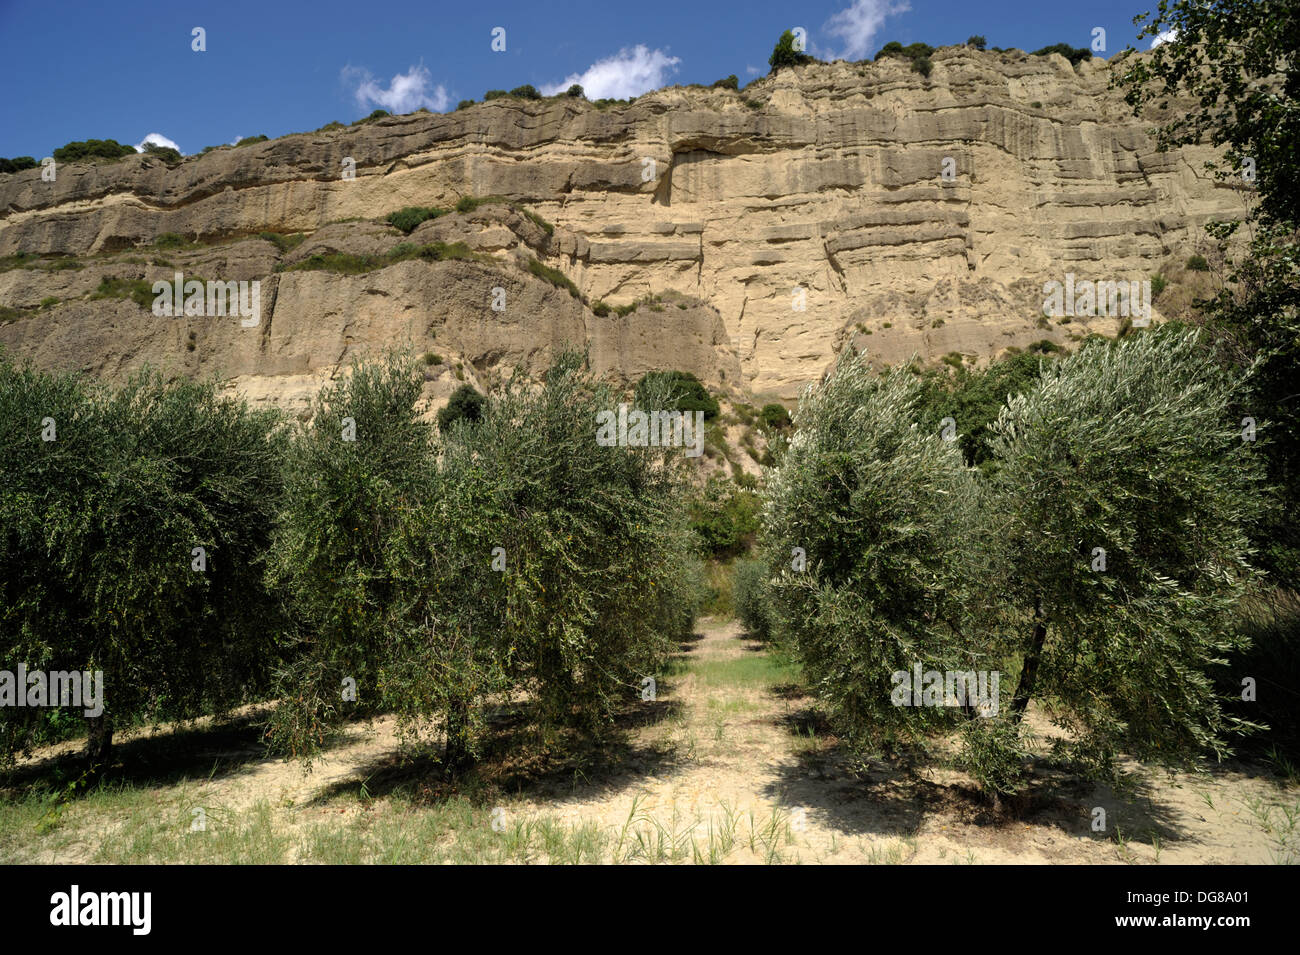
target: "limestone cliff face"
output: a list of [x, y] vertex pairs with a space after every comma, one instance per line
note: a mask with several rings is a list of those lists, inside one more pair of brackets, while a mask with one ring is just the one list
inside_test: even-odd
[[[36, 170], [0, 177], [0, 257], [19, 253], [78, 256], [82, 270], [15, 268], [0, 273], [0, 342], [45, 364], [118, 374], [145, 360], [193, 373], [217, 370], [254, 395], [303, 397], [354, 350], [403, 341], [459, 360], [470, 379], [543, 362], [564, 341], [586, 341], [601, 372], [628, 380], [653, 367], [688, 367], [715, 387], [789, 399], [851, 339], [883, 362], [959, 351], [980, 358], [1032, 342], [1116, 330], [1116, 318], [1042, 325], [1042, 283], [1052, 279], [1140, 280], [1197, 245], [1207, 219], [1242, 212], [1244, 196], [1208, 177], [1199, 151], [1157, 153], [1146, 128], [1108, 87], [1108, 64], [951, 48], [935, 52], [933, 75], [924, 79], [904, 61], [815, 65], [780, 72], [737, 92], [674, 87], [605, 110], [569, 97], [533, 103], [501, 99], [446, 115], [419, 113], [211, 153], [170, 168], [152, 157], [62, 166], [52, 184]], [[264, 280], [264, 323], [250, 330], [223, 319], [161, 321], [128, 300], [87, 300], [102, 276], [166, 279], [182, 265], [205, 278]], [[274, 270], [321, 251], [379, 255], [400, 242], [466, 241], [484, 261], [403, 262], [362, 275]], [[407, 239], [381, 222], [384, 214], [408, 205], [451, 207], [464, 195], [512, 201], [428, 222]], [[159, 261], [139, 250], [166, 232], [205, 244]], [[663, 292], [678, 295], [623, 317], [593, 315], [593, 303], [622, 304]], [[570, 277], [584, 301], [528, 272], [533, 257]], [[311, 234], [288, 256], [254, 236], [263, 231]], [[505, 287], [507, 309], [492, 312], [490, 289]], [[341, 178], [346, 158], [356, 161], [356, 179]], [[555, 224], [550, 235], [521, 209]]]

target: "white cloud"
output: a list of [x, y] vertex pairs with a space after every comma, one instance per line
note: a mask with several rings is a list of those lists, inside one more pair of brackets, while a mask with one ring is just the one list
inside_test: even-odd
[[1177, 37], [1177, 28], [1171, 28], [1168, 30], [1160, 33], [1152, 39], [1149, 48], [1153, 49], [1161, 45], [1174, 41]]
[[651, 50], [641, 43], [634, 47], [621, 49], [617, 54], [596, 62], [581, 74], [572, 74], [557, 83], [543, 86], [541, 90], [547, 96], [565, 91], [574, 83], [580, 84], [589, 99], [626, 99], [666, 85], [669, 74], [676, 71], [680, 58], [668, 56], [662, 49]]
[[759, 68], [751, 65], [747, 65], [745, 69], [748, 75], [758, 75], [763, 71]]
[[388, 87], [384, 89], [368, 70], [349, 66], [342, 69], [341, 76], [345, 83], [356, 83], [354, 95], [358, 105], [364, 109], [382, 108], [396, 114], [407, 113], [423, 107], [435, 112], [443, 112], [450, 107], [450, 97], [443, 85], [433, 85], [429, 70], [421, 65], [412, 67], [404, 74], [399, 74], [393, 77]]
[[159, 133], [149, 133], [141, 142], [134, 147], [139, 152], [143, 152], [146, 144], [152, 144], [157, 146], [171, 148], [183, 153], [178, 144]]
[[[824, 30], [831, 35], [840, 38], [844, 44], [844, 50], [837, 56], [847, 60], [861, 60], [871, 55], [874, 40], [887, 17], [909, 11], [911, 6], [904, 0], [855, 0], [851, 6], [835, 14], [827, 21]], [[829, 58], [829, 51], [822, 51], [824, 58]]]

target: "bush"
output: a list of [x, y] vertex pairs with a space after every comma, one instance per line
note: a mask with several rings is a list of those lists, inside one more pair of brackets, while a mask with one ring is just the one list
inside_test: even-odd
[[254, 136], [246, 137], [239, 140], [235, 143], [236, 148], [268, 141], [268, 136], [264, 135], [256, 135]]
[[470, 385], [462, 385], [452, 395], [447, 405], [439, 411], [437, 417], [438, 427], [441, 432], [448, 432], [458, 421], [465, 421], [471, 424], [477, 423], [481, 418], [486, 399]]
[[386, 222], [404, 233], [409, 234], [423, 222], [447, 214], [447, 210], [429, 207], [407, 207], [389, 214], [386, 218]]
[[509, 95], [506, 90], [490, 90], [485, 93], [484, 98], [484, 102], [506, 97]]
[[568, 89], [565, 95], [572, 98], [585, 98], [585, 91], [581, 85], [574, 83]]
[[753, 542], [759, 526], [760, 498], [753, 491], [740, 488], [728, 481], [714, 477], [710, 479], [691, 505], [690, 514], [692, 528], [699, 540], [700, 548], [705, 556], [715, 558], [733, 557], [748, 550]]
[[985, 37], [981, 35], [973, 35], [966, 40], [966, 45], [974, 48], [980, 51], [985, 51], [987, 41]]
[[509, 96], [531, 100], [539, 100], [543, 98], [540, 92], [533, 86], [529, 84], [525, 84], [510, 90]]
[[718, 80], [711, 84], [710, 88], [717, 89], [729, 89], [737, 92], [739, 88], [739, 83], [738, 78], [734, 73], [722, 79]]
[[143, 147], [144, 154], [155, 156], [169, 164], [179, 163], [183, 158], [181, 154], [177, 149], [170, 147], [165, 147], [152, 143], [145, 143]]
[[465, 109], [474, 105], [476, 105], [476, 101], [471, 99], [464, 100], [460, 100], [457, 105], [456, 109], [457, 111]]
[[1162, 274], [1153, 274], [1150, 279], [1151, 283], [1152, 299], [1158, 298], [1167, 286], [1167, 280]]
[[762, 560], [736, 560], [734, 568], [732, 599], [736, 614], [751, 637], [763, 641], [767, 641], [772, 638], [771, 615], [767, 580], [769, 573], [769, 567]]
[[1053, 45], [1044, 47], [1033, 52], [1032, 55], [1039, 56], [1045, 56], [1054, 53], [1058, 53], [1068, 60], [1072, 66], [1077, 66], [1080, 62], [1092, 58], [1092, 51], [1088, 48], [1074, 48], [1064, 43], [1058, 43]]
[[116, 159], [136, 154], [134, 147], [120, 143], [113, 139], [101, 140], [75, 141], [53, 150], [53, 158], [59, 162], [70, 162], [91, 159]]
[[769, 59], [770, 72], [774, 73], [781, 68], [795, 66], [813, 62], [813, 57], [805, 53], [796, 51], [794, 47], [795, 38], [792, 30], [786, 30], [781, 35]]
[[764, 405], [759, 414], [760, 420], [764, 427], [773, 431], [784, 429], [791, 424], [790, 414], [784, 406], [776, 403], [769, 403]]
[[11, 173], [33, 168], [37, 168], [38, 164], [34, 158], [29, 156], [11, 158], [0, 158], [0, 173]]
[[[115, 389], [69, 375], [50, 375], [0, 361], [0, 415], [15, 425], [0, 432], [0, 602], [0, 657], [36, 670], [103, 671], [103, 714], [89, 719], [88, 755], [94, 763], [107, 755], [114, 728], [146, 721], [189, 718], [250, 701], [269, 692], [272, 670], [281, 662], [279, 613], [263, 580], [266, 551], [281, 496], [284, 443], [275, 413], [250, 410], [243, 401], [219, 397], [214, 383], [169, 382], [146, 370]], [[5, 707], [0, 708], [0, 761], [31, 743], [55, 710]], [[54, 441], [41, 440], [45, 417], [54, 419]], [[205, 567], [197, 569], [195, 547], [205, 548]]]
[[932, 70], [932, 61], [927, 57], [919, 57], [912, 60], [911, 68], [915, 72], [917, 72], [926, 77], [930, 77]]
[[1210, 269], [1209, 263], [1203, 255], [1195, 254], [1187, 258], [1186, 267], [1189, 271], [1208, 272]]
[[930, 434], [939, 432], [944, 418], [952, 417], [957, 433], [957, 443], [968, 465], [993, 466], [987, 440], [990, 428], [1008, 397], [1024, 393], [1035, 386], [1044, 360], [1036, 352], [1023, 352], [992, 363], [982, 370], [966, 367], [958, 354], [954, 360], [957, 374], [952, 375], [937, 371], [921, 374], [921, 395], [917, 410], [917, 421]]
[[927, 44], [918, 42], [910, 44], [905, 47], [897, 41], [890, 41], [884, 45], [874, 58], [878, 61], [885, 57], [891, 57], [915, 61], [919, 59], [927, 58], [934, 53], [935, 48]]
[[[710, 395], [705, 387], [693, 373], [678, 371], [648, 372], [636, 385], [634, 400], [638, 407], [647, 410], [672, 410], [684, 412], [703, 411], [705, 420], [711, 421], [717, 418], [720, 412], [719, 402]], [[666, 406], [651, 409], [647, 402], [653, 399], [666, 401]]]

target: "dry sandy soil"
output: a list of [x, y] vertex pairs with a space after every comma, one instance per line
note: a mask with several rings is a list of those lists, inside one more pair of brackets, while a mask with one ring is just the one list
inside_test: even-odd
[[[1144, 773], [1132, 799], [1040, 769], [1042, 795], [1028, 799], [1015, 815], [995, 812], [976, 795], [969, 781], [953, 771], [930, 768], [912, 774], [884, 764], [853, 768], [819, 724], [809, 700], [734, 622], [706, 619], [657, 694], [614, 753], [603, 752], [593, 761], [496, 763], [476, 792], [475, 827], [515, 828], [540, 820], [554, 828], [600, 832], [598, 858], [621, 861], [717, 861], [733, 863], [1267, 863], [1296, 861], [1300, 793], [1261, 767], [1234, 764], [1195, 775]], [[403, 778], [392, 721], [353, 726], [306, 775], [298, 765], [264, 757], [250, 739], [223, 746], [219, 733], [194, 732], [189, 765], [213, 769], [155, 783], [160, 803], [179, 805], [166, 794], [184, 788], [183, 804], [207, 806], [214, 821], [267, 812], [276, 831], [294, 836], [320, 826], [367, 826], [388, 814], [421, 813], [419, 802], [393, 800], [384, 779]], [[77, 862], [105, 858], [100, 847], [123, 838], [132, 824], [120, 814], [77, 806], [75, 800], [53, 839], [11, 830], [0, 857], [22, 862]], [[280, 857], [291, 862], [305, 857], [292, 837]], [[1106, 832], [1092, 831], [1094, 807], [1106, 809]], [[435, 802], [449, 793], [436, 784], [422, 789]], [[475, 852], [467, 861], [519, 861]], [[32, 770], [38, 770], [56, 751], [37, 753]], [[522, 859], [547, 862], [547, 853], [528, 851]]]

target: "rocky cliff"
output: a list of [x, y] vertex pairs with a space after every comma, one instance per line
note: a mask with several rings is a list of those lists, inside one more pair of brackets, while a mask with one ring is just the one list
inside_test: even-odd
[[[1134, 281], [1195, 250], [1207, 219], [1241, 213], [1244, 196], [1208, 176], [1198, 150], [1161, 153], [1109, 84], [1108, 63], [947, 48], [933, 54], [933, 74], [924, 78], [902, 60], [808, 65], [761, 79], [741, 91], [673, 87], [604, 109], [580, 99], [496, 100], [443, 115], [422, 112], [204, 154], [171, 166], [146, 154], [111, 163], [62, 165], [51, 183], [36, 169], [0, 179], [0, 343], [45, 365], [117, 377], [146, 361], [187, 374], [218, 373], [252, 396], [297, 406], [356, 350], [403, 343], [427, 353], [434, 392], [520, 368], [536, 370], [563, 341], [588, 343], [598, 371], [626, 381], [653, 367], [688, 368], [720, 390], [790, 398], [850, 339], [883, 362], [960, 352], [975, 361], [1049, 337], [1059, 343], [1118, 328], [1118, 318], [1048, 322], [1042, 317], [1043, 282], [1077, 278]], [[256, 328], [228, 318], [158, 318], [123, 291], [131, 282], [171, 280], [176, 271], [204, 279], [262, 281], [262, 317]], [[407, 237], [384, 223], [384, 215], [406, 206], [452, 207], [465, 196], [507, 200], [427, 221]], [[449, 255], [390, 256], [399, 243], [454, 245]], [[174, 233], [186, 241], [170, 251], [154, 243]], [[307, 233], [300, 245], [257, 238]], [[349, 268], [329, 268], [330, 256], [347, 258]], [[638, 301], [626, 316], [605, 309]]]

